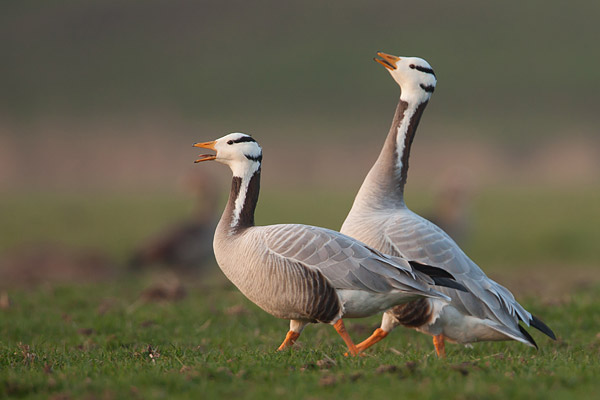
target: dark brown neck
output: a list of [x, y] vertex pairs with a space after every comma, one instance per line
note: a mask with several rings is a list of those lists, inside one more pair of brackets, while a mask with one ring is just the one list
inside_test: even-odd
[[250, 178], [233, 176], [231, 190], [228, 202], [219, 224], [219, 228], [226, 229], [232, 233], [238, 233], [246, 228], [254, 226], [254, 215], [259, 196], [260, 186], [260, 177], [261, 171], [260, 168], [252, 174]]
[[428, 102], [414, 105], [400, 99], [397, 106], [390, 130], [378, 158], [369, 172], [358, 193], [352, 210], [373, 209], [392, 209], [405, 206], [403, 197], [404, 189], [407, 179], [410, 150], [421, 116]]
[[[409, 115], [405, 116], [405, 118], [410, 118], [408, 125], [404, 130], [397, 128], [401, 126], [400, 122], [394, 129], [396, 133], [395, 138], [396, 144], [396, 157], [401, 165], [399, 177], [397, 184], [399, 192], [404, 193], [404, 187], [406, 183], [409, 165], [410, 150], [422, 115], [428, 103], [427, 101], [418, 105], [416, 109]], [[400, 147], [400, 142], [404, 143], [402, 147]]]

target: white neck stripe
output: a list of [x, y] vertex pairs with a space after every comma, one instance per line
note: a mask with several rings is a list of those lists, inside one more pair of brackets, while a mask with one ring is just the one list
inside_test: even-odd
[[404, 114], [401, 122], [397, 129], [396, 144], [396, 154], [397, 158], [396, 163], [397, 173], [401, 172], [403, 164], [402, 163], [402, 157], [405, 150], [405, 140], [412, 117], [415, 113], [416, 109], [415, 103], [407, 103], [410, 105], [404, 110]]
[[254, 174], [260, 167], [260, 162], [252, 162], [250, 168], [240, 171], [243, 173], [238, 175], [234, 173], [234, 176], [237, 176], [241, 178], [240, 190], [236, 199], [233, 212], [233, 216], [230, 227], [232, 228], [236, 227], [239, 221], [240, 215], [245, 203], [248, 188], [251, 179]]

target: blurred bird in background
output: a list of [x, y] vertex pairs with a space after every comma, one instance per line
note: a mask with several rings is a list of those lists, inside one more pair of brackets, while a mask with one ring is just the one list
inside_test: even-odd
[[192, 215], [187, 219], [165, 228], [151, 236], [140, 244], [133, 253], [129, 261], [130, 267], [135, 270], [139, 270], [152, 267], [166, 267], [186, 271], [207, 271], [215, 266], [212, 244], [213, 237], [220, 213], [217, 208], [217, 190], [219, 186], [211, 175], [201, 171], [202, 172], [190, 172], [184, 176], [182, 184], [185, 191], [193, 194], [196, 199], [195, 209]]

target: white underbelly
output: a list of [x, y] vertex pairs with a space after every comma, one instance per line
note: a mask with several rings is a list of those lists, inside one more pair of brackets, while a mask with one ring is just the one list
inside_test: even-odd
[[375, 293], [358, 290], [338, 290], [338, 295], [344, 310], [343, 318], [361, 318], [370, 316], [386, 310], [393, 306], [414, 300], [419, 297], [413, 294], [407, 294], [399, 292], [379, 293]]
[[465, 344], [482, 341], [493, 341], [510, 340], [512, 338], [492, 328], [493, 322], [489, 320], [479, 318], [464, 314], [451, 305], [445, 304], [439, 308], [438, 301], [434, 301], [434, 315], [432, 319], [432, 323], [421, 326], [416, 330], [432, 335], [438, 335], [443, 334], [448, 341], [463, 344]]

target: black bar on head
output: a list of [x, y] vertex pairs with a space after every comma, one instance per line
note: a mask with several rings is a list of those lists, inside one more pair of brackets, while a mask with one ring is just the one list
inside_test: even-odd
[[244, 155], [245, 157], [250, 160], [260, 162], [262, 161], [262, 154], [257, 156], [253, 156], [245, 154]]
[[435, 87], [431, 85], [427, 85], [427, 86], [423, 84], [420, 84], [420, 87], [424, 90], [429, 93], [433, 93], [435, 89]]
[[431, 74], [435, 77], [436, 76], [433, 70], [433, 69], [417, 65], [414, 67], [419, 71], [426, 73]]
[[232, 141], [234, 143], [251, 142], [257, 142], [252, 137], [248, 136], [244, 136], [240, 138]]

